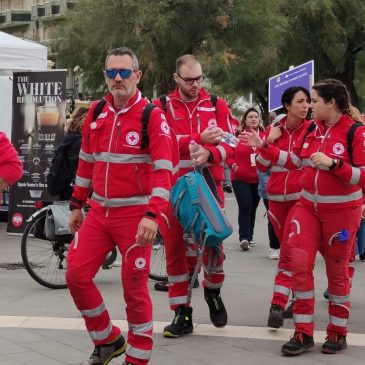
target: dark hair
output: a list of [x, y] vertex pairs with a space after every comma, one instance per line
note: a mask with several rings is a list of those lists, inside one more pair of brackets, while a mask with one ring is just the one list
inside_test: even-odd
[[306, 94], [306, 95], [309, 101], [310, 99], [310, 95], [309, 91], [305, 88], [301, 86], [293, 86], [295, 87], [290, 87], [285, 90], [282, 95], [281, 100], [284, 111], [286, 113], [288, 112], [286, 107], [285, 104], [290, 105], [291, 105], [293, 99], [296, 93], [297, 93], [301, 91]]
[[74, 111], [71, 116], [68, 124], [66, 129], [67, 131], [68, 132], [81, 133], [82, 127], [84, 123], [86, 117], [89, 110], [89, 107], [79, 107], [74, 110]]
[[334, 79], [326, 79], [318, 82], [313, 85], [312, 89], [316, 90], [319, 96], [327, 103], [334, 99], [339, 110], [343, 113], [350, 113], [350, 108], [351, 102], [349, 93], [345, 85], [341, 81]]
[[[260, 118], [260, 114], [259, 112], [256, 108], [252, 107], [249, 107], [244, 113], [242, 118], [240, 122], [239, 129], [238, 127], [239, 134], [246, 126], [246, 119], [249, 113], [252, 112], [256, 112]], [[264, 130], [259, 121], [259, 126], [258, 126], [260, 130]]]
[[106, 69], [106, 64], [109, 57], [113, 55], [118, 56], [129, 55], [132, 59], [132, 63], [134, 71], [135, 70], [139, 70], [139, 64], [138, 59], [135, 53], [130, 48], [126, 47], [118, 47], [120, 48], [116, 48], [109, 50], [105, 60], [105, 67]]

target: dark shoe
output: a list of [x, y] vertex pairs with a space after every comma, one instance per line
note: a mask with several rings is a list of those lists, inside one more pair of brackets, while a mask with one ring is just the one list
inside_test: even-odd
[[[198, 288], [200, 284], [199, 285], [199, 281], [198, 278], [196, 278], [193, 285], [193, 288]], [[189, 285], [191, 281], [191, 277], [189, 280]]]
[[322, 346], [322, 353], [327, 354], [334, 354], [338, 353], [342, 350], [347, 348], [346, 336], [341, 335], [337, 334], [331, 334], [326, 337], [326, 341], [325, 342]]
[[230, 184], [227, 184], [223, 186], [223, 191], [228, 193], [232, 193], [233, 192], [232, 188]]
[[171, 324], [164, 328], [163, 336], [170, 338], [176, 338], [180, 337], [185, 334], [193, 333], [192, 312], [192, 307], [180, 306], [175, 309], [175, 316]]
[[365, 261], [365, 252], [360, 254], [359, 253], [359, 257], [361, 261]]
[[273, 328], [278, 328], [282, 327], [284, 322], [283, 313], [283, 309], [281, 306], [274, 304], [272, 304], [270, 308], [267, 326]]
[[89, 360], [84, 361], [81, 365], [107, 365], [112, 359], [117, 357], [121, 355], [125, 352], [127, 347], [127, 343], [122, 335], [120, 335], [117, 340], [109, 344], [107, 344], [96, 346]]
[[155, 283], [154, 288], [155, 290], [159, 291], [168, 292], [168, 280], [162, 280], [164, 281], [159, 281]]
[[329, 298], [328, 288], [324, 291], [323, 296], [324, 298], [328, 300]]
[[227, 313], [223, 302], [220, 293], [220, 289], [212, 289], [204, 288], [204, 296], [209, 308], [210, 314], [210, 319], [214, 326], [219, 328], [220, 327], [224, 327], [227, 323]]
[[293, 310], [294, 302], [293, 299], [283, 312], [283, 317], [284, 319], [288, 319], [293, 318]]
[[306, 351], [312, 350], [314, 348], [314, 344], [313, 337], [308, 336], [305, 334], [299, 332], [295, 332], [293, 336], [291, 337], [290, 341], [283, 345], [282, 348], [281, 352], [286, 355], [297, 355], [302, 353]]

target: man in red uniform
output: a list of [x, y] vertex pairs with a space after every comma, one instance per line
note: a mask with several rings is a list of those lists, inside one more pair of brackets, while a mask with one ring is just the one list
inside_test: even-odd
[[22, 164], [14, 147], [8, 139], [4, 133], [0, 132], [0, 192], [5, 191], [8, 187], [8, 186], [13, 184], [21, 178], [22, 174]]
[[[192, 157], [199, 166], [203, 165], [208, 166], [217, 185], [219, 195], [223, 206], [224, 196], [222, 187], [223, 175], [223, 163], [232, 152], [232, 147], [220, 142], [223, 131], [230, 132], [230, 111], [224, 100], [217, 98], [215, 106], [210, 95], [201, 86], [204, 79], [201, 66], [198, 60], [193, 55], [184, 55], [177, 59], [174, 79], [177, 85], [176, 89], [166, 97], [166, 109], [160, 99], [154, 102], [166, 110], [168, 123], [176, 135], [179, 149], [179, 177], [193, 169]], [[164, 328], [164, 337], [178, 337], [193, 331], [192, 320], [192, 313], [188, 292], [189, 275], [193, 273], [196, 263], [194, 244], [190, 237], [184, 237], [182, 229], [171, 213], [169, 217], [171, 229], [164, 235], [169, 286], [168, 290], [170, 307], [175, 312], [175, 317], [170, 325]], [[220, 295], [220, 289], [224, 280], [223, 264], [224, 258], [223, 249], [218, 253], [213, 250], [206, 248], [203, 255], [204, 277], [203, 285], [205, 299], [209, 307], [211, 321], [217, 327], [224, 327], [227, 322], [227, 313]], [[196, 151], [190, 156], [189, 145], [194, 140]]]
[[[171, 160], [171, 136], [164, 113], [156, 107], [150, 114], [147, 130], [148, 144], [142, 147], [141, 143], [146, 140], [142, 123], [142, 113], [148, 103], [137, 88], [142, 73], [139, 69], [138, 61], [132, 50], [123, 47], [112, 50], [108, 53], [105, 63], [105, 77], [110, 93], [104, 98], [106, 102], [97, 119], [93, 121], [93, 111], [97, 103], [92, 106], [84, 124], [81, 151], [74, 192], [70, 200], [71, 215], [70, 225], [75, 237], [68, 254], [67, 284], [76, 305], [83, 317], [89, 334], [95, 345], [95, 349], [90, 358], [83, 365], [107, 364], [114, 358], [126, 352], [126, 365], [143, 365], [149, 363], [152, 347], [152, 305], [147, 285], [150, 263], [151, 245], [155, 238], [160, 215], [169, 206], [170, 186], [172, 165]], [[117, 244], [123, 258], [122, 273], [122, 282], [129, 329], [128, 334], [128, 346], [119, 328], [113, 325], [102, 297], [93, 280], [105, 257]], [[85, 204], [92, 186], [93, 192], [89, 202], [91, 208], [84, 222], [81, 209]]]

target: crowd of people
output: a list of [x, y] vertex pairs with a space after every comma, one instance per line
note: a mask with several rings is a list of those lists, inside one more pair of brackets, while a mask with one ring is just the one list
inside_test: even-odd
[[[356, 235], [362, 240], [361, 220], [364, 214], [362, 189], [365, 185], [365, 128], [351, 103], [348, 91], [341, 81], [330, 79], [319, 81], [309, 90], [301, 86], [289, 87], [282, 95], [283, 114], [277, 117], [271, 113], [269, 126], [264, 130], [259, 110], [251, 107], [245, 111], [240, 122], [233, 117], [229, 107], [222, 98], [210, 94], [202, 86], [204, 76], [201, 64], [195, 56], [187, 54], [178, 58], [173, 76], [176, 87], [170, 94], [161, 96], [149, 103], [137, 87], [142, 76], [137, 57], [131, 49], [122, 47], [111, 50], [106, 56], [104, 74], [109, 91], [102, 103], [94, 101], [89, 110], [75, 110], [66, 136], [75, 144], [69, 156], [75, 161], [75, 151], [80, 150], [72, 191], [68, 189], [63, 196], [70, 197], [70, 227], [75, 236], [67, 256], [67, 286], [95, 347], [90, 357], [83, 365], [107, 365], [112, 359], [125, 353], [125, 365], [144, 365], [149, 363], [153, 346], [152, 335], [153, 327], [152, 304], [147, 284], [152, 246], [159, 228], [165, 244], [168, 280], [155, 289], [168, 291], [169, 305], [174, 314], [172, 322], [164, 328], [163, 337], [178, 338], [193, 332], [193, 312], [191, 290], [196, 284], [190, 282], [197, 265], [198, 242], [185, 233], [174, 215], [170, 200], [170, 191], [179, 177], [197, 167], [206, 167], [213, 176], [220, 204], [223, 209], [228, 178], [237, 201], [239, 248], [245, 252], [255, 247], [254, 232], [256, 212], [260, 199], [264, 201], [268, 215], [269, 258], [279, 260], [268, 318], [268, 327], [281, 328], [287, 310], [295, 325], [294, 334], [281, 350], [284, 355], [296, 355], [314, 348], [314, 264], [317, 251], [324, 257], [328, 282], [328, 302], [329, 322], [322, 352], [326, 354], [338, 353], [346, 347], [347, 324], [349, 319], [351, 279], [354, 273], [351, 263], [354, 259]], [[128, 324], [127, 340], [112, 322], [102, 296], [93, 279], [106, 256], [117, 245], [123, 259], [121, 276]], [[224, 327], [228, 321], [228, 315], [220, 292], [224, 281], [224, 248], [222, 243], [219, 251], [205, 247], [202, 260], [204, 277], [202, 284], [211, 321], [215, 327]], [[19, 163], [12, 159], [11, 174], [3, 175], [0, 163], [0, 190], [15, 182], [18, 175]], [[82, 209], [87, 202], [90, 208], [87, 218], [83, 218]], [[239, 137], [235, 144], [227, 143], [226, 135]], [[292, 292], [292, 304], [287, 307]], [[5, 138], [0, 133], [0, 143]]]

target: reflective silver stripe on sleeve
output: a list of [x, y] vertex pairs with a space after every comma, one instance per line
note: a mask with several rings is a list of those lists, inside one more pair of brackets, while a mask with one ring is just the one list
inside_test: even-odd
[[189, 274], [187, 273], [185, 274], [173, 276], [168, 275], [168, 282], [172, 284], [173, 283], [179, 283], [184, 282], [189, 280]]
[[153, 329], [153, 322], [151, 321], [152, 322], [148, 322], [140, 324], [136, 324], [130, 323], [128, 321], [128, 326], [129, 330], [134, 332], [143, 333], [150, 331]]
[[190, 168], [194, 166], [192, 160], [180, 160], [179, 163], [179, 168]]
[[219, 151], [221, 155], [223, 163], [226, 159], [226, 152], [223, 146], [219, 145], [218, 144], [217, 148]]
[[103, 197], [100, 196], [94, 192], [93, 191], [92, 198], [92, 199], [99, 203], [101, 205], [105, 207], [119, 207], [137, 205], [144, 205], [148, 204], [149, 200], [149, 196], [135, 196], [124, 198], [115, 198], [107, 199]]
[[286, 164], [288, 156], [288, 152], [280, 150], [279, 154], [279, 158], [277, 162], [278, 165], [284, 166]]
[[187, 304], [188, 296], [175, 296], [177, 297], [173, 297], [169, 298], [169, 303], [170, 305], [174, 305]]
[[314, 321], [314, 317], [313, 315], [301, 314], [293, 314], [293, 319], [294, 323], [312, 323]]
[[352, 168], [352, 175], [349, 183], [353, 185], [357, 185], [359, 183], [361, 174], [361, 170], [359, 168], [353, 167]]
[[308, 159], [303, 159], [303, 166], [315, 168], [321, 170], [325, 170], [329, 171], [329, 168], [324, 166], [316, 166], [313, 162], [312, 160]]
[[100, 152], [98, 153], [94, 153], [93, 156], [96, 162], [102, 162], [123, 163], [150, 163], [150, 156], [147, 154], [133, 155], [135, 154], [124, 154], [112, 153], [104, 152]]
[[90, 317], [95, 317], [100, 315], [106, 310], [105, 305], [103, 302], [101, 305], [93, 309], [85, 310], [81, 310], [80, 312], [83, 316]]
[[302, 160], [297, 156], [295, 154], [292, 150], [290, 153], [291, 159], [295, 166], [300, 167], [302, 166]]
[[315, 298], [315, 294], [313, 290], [311, 291], [294, 291], [294, 297], [297, 299], [311, 299]]
[[272, 172], [287, 172], [291, 170], [289, 170], [284, 167], [275, 165], [276, 166], [272, 166], [271, 171]]
[[288, 271], [284, 269], [278, 269], [277, 272], [280, 273], [281, 273], [289, 277], [292, 277], [292, 272], [290, 271]]
[[256, 157], [256, 161], [260, 163], [261, 165], [266, 166], [266, 167], [271, 165], [271, 162], [268, 160], [264, 159], [261, 155], [262, 154], [258, 154]]
[[126, 354], [137, 359], [149, 360], [151, 356], [151, 350], [145, 350], [139, 349], [128, 344], [127, 347]]
[[162, 188], [153, 188], [152, 190], [151, 197], [159, 197], [164, 199], [165, 200], [169, 201], [170, 197], [170, 193], [169, 190]]
[[206, 279], [205, 278], [205, 283], [207, 288], [212, 289], [216, 289], [221, 288], [223, 284], [222, 282], [220, 283], [213, 283]]
[[301, 193], [297, 192], [299, 193], [285, 194], [287, 195], [277, 194], [271, 194], [267, 193], [268, 199], [271, 200], [283, 202], [286, 201], [299, 200]]
[[82, 160], [90, 163], [94, 163], [94, 158], [92, 154], [85, 153], [83, 150], [80, 150], [79, 155], [79, 160], [80, 158]]
[[276, 293], [280, 293], [285, 295], [288, 296], [290, 295], [290, 288], [284, 287], [286, 286], [279, 285], [275, 285], [274, 288], [274, 292]]
[[75, 184], [79, 186], [84, 188], [88, 188], [91, 187], [92, 183], [92, 180], [90, 179], [83, 178], [77, 175], [75, 179]]
[[161, 160], [157, 160], [153, 162], [153, 167], [154, 171], [164, 169], [164, 170], [173, 171], [173, 166], [171, 161], [162, 159]]
[[112, 331], [112, 323], [109, 323], [108, 327], [105, 329], [101, 331], [90, 331], [89, 334], [92, 340], [97, 341], [101, 341], [107, 339], [110, 335]]
[[330, 315], [329, 317], [331, 325], [332, 324], [341, 327], [347, 327], [348, 319], [341, 318]]
[[322, 195], [312, 194], [307, 191], [303, 190], [301, 194], [304, 198], [312, 202], [323, 203], [342, 203], [354, 201], [361, 199], [363, 195], [361, 190], [355, 192], [351, 194], [343, 195]]
[[350, 295], [343, 296], [339, 296], [328, 293], [329, 301], [335, 304], [343, 304], [349, 302], [350, 302]]
[[178, 173], [179, 169], [179, 165], [175, 166], [174, 166], [172, 170], [172, 174], [174, 175], [174, 174]]

